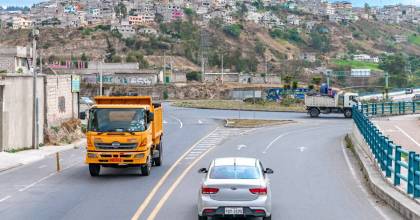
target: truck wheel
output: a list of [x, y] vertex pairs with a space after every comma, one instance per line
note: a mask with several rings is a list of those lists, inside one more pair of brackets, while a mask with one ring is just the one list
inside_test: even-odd
[[157, 166], [161, 166], [162, 164], [162, 159], [163, 159], [162, 155], [163, 151], [161, 150], [163, 150], [163, 146], [162, 141], [161, 141], [158, 146], [157, 149], [159, 152], [159, 156], [153, 159], [154, 165]]
[[99, 176], [100, 172], [100, 165], [96, 164], [89, 164], [89, 169], [91, 177], [92, 176]]
[[141, 175], [144, 176], [149, 176], [151, 172], [152, 162], [151, 155], [149, 155], [147, 161], [147, 163], [146, 164], [141, 166]]
[[309, 112], [310, 116], [310, 117], [315, 118], [313, 117], [318, 117], [320, 113], [320, 111], [316, 108], [312, 108], [312, 110], [311, 108]]
[[350, 109], [346, 109], [345, 108], [344, 113], [345, 118], [352, 118], [352, 110]]

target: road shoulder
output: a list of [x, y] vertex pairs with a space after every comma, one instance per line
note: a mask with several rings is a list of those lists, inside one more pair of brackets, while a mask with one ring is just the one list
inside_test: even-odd
[[82, 139], [68, 145], [58, 146], [47, 146], [41, 147], [37, 150], [26, 150], [18, 152], [12, 153], [4, 152], [0, 152], [0, 172], [11, 170], [18, 167], [36, 162], [41, 160], [55, 153], [64, 151], [72, 149], [76, 147], [80, 147], [85, 141], [85, 139]]
[[362, 171], [366, 180], [368, 186], [371, 191], [382, 200], [407, 219], [420, 220], [420, 204], [405, 195], [400, 192], [384, 179], [383, 174], [380, 173], [378, 168], [375, 163], [372, 162], [372, 157], [367, 151], [367, 146], [363, 146], [363, 142], [358, 136], [360, 137], [360, 134], [353, 130], [354, 133], [350, 134], [349, 136], [353, 146], [353, 152], [360, 165]]

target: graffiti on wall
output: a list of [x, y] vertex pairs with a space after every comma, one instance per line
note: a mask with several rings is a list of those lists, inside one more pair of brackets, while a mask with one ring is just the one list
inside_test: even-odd
[[[124, 85], [132, 85], [149, 86], [155, 83], [155, 76], [145, 77], [146, 76], [142, 76], [114, 75], [104, 75], [101, 81], [105, 84]], [[100, 82], [100, 77], [98, 76], [84, 76], [84, 77], [83, 81], [87, 83], [95, 84]]]

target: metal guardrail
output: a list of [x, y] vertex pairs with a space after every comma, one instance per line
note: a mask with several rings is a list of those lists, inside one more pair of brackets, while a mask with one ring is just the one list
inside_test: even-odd
[[390, 178], [394, 185], [395, 186], [402, 186], [401, 181], [406, 182], [406, 193], [414, 198], [420, 198], [420, 155], [413, 151], [405, 151], [402, 147], [395, 144], [387, 137], [369, 120], [369, 116], [374, 116], [379, 114], [384, 115], [390, 115], [412, 113], [420, 112], [420, 102], [406, 103], [405, 104], [397, 103], [386, 103], [376, 104], [376, 103], [353, 107], [353, 119], [359, 130], [368, 144], [372, 152], [379, 167], [384, 174], [386, 178]]
[[360, 111], [364, 114], [368, 116], [373, 116], [394, 115], [399, 115], [416, 113], [420, 113], [420, 101], [415, 101], [417, 102], [393, 102], [377, 103], [361, 104], [359, 108]]

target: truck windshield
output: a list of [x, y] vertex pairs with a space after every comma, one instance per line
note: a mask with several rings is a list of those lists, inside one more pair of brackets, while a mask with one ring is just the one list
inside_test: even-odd
[[88, 131], [103, 132], [140, 132], [146, 130], [146, 123], [145, 113], [144, 109], [91, 109], [89, 114], [89, 118]]

